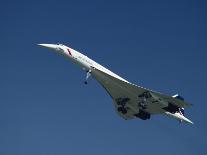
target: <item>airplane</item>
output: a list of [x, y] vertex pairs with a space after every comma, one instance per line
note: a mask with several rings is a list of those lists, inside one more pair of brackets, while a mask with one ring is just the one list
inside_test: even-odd
[[187, 103], [181, 95], [177, 94], [172, 96], [166, 95], [162, 93], [150, 90], [140, 86], [138, 86], [128, 81], [91, 59], [85, 55], [73, 49], [62, 44], [37, 44], [40, 46], [53, 50], [62, 55], [63, 55], [73, 62], [81, 67], [86, 73], [86, 77], [84, 83], [87, 84], [90, 76], [91, 76], [97, 80], [110, 96], [112, 99], [117, 113], [123, 118], [127, 120], [138, 118], [143, 120], [147, 120], [151, 118], [151, 115], [159, 114], [168, 116], [173, 118], [181, 122], [189, 123], [190, 124], [194, 124], [192, 121], [184, 116], [184, 108], [191, 107], [191, 104]]

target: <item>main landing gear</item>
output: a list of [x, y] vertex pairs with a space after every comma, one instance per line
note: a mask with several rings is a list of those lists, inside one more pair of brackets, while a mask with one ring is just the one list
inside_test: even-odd
[[151, 92], [145, 92], [141, 94], [137, 97], [139, 97], [141, 101], [139, 102], [138, 103], [138, 107], [140, 107], [142, 109], [146, 109], [147, 107], [147, 99], [151, 98], [153, 96], [149, 93]]
[[84, 82], [84, 84], [88, 84], [88, 79], [91, 75], [91, 70], [88, 70], [86, 73], [86, 78]]
[[138, 96], [139, 100], [140, 99], [138, 103], [139, 111], [140, 112], [134, 115], [134, 116], [139, 118], [143, 120], [151, 119], [149, 118], [151, 117], [150, 113], [149, 113], [146, 111], [148, 104], [147, 100], [152, 97], [152, 96], [150, 92], [147, 91], [139, 95]]
[[127, 113], [127, 109], [125, 105], [126, 105], [126, 103], [131, 99], [127, 98], [120, 98], [116, 99], [117, 104], [119, 107], [118, 106], [117, 111], [123, 113], [121, 114], [126, 114]]

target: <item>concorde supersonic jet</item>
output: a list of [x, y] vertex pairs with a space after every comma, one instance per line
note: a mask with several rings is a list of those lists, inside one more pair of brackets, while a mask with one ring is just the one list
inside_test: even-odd
[[62, 44], [37, 44], [39, 45], [55, 51], [60, 54], [63, 55], [86, 71], [86, 78], [84, 82], [86, 84], [88, 83], [88, 79], [92, 74], [92, 77], [96, 79], [112, 98], [116, 111], [120, 116], [126, 120], [137, 118], [144, 120], [150, 119], [151, 115], [160, 114], [168, 116], [178, 120], [180, 122], [184, 122], [188, 123], [193, 124], [193, 122], [184, 116], [184, 108], [187, 108], [191, 106], [191, 104], [187, 103], [184, 98], [177, 94], [172, 96], [167, 95], [138, 86], [124, 79], [98, 63], [89, 58], [81, 53], [73, 49]]

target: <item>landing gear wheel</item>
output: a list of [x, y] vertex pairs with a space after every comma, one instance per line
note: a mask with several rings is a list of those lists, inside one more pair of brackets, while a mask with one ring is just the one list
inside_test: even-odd
[[127, 113], [127, 109], [123, 107], [118, 107], [117, 111], [118, 109], [118, 112], [122, 112], [120, 113], [125, 114]]
[[91, 75], [91, 70], [88, 70], [86, 73], [86, 78], [84, 82], [84, 84], [88, 84], [88, 79]]
[[118, 109], [118, 112], [120, 112], [122, 111], [122, 107], [118, 107], [117, 111]]
[[146, 109], [147, 107], [146, 103], [142, 102], [141, 102], [137, 105], [142, 109]]
[[124, 114], [128, 113], [127, 112], [127, 111], [124, 107], [122, 110], [123, 115]]

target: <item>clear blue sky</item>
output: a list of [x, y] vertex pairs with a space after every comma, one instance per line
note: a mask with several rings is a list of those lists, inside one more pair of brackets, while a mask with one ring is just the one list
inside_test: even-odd
[[[207, 108], [206, 98], [207, 90], [207, 43], [207, 10], [206, 3], [198, 0], [176, 0], [168, 1], [164, 0], [152, 1], [78, 1], [61, 0], [55, 1], [51, 0], [19, 1], [2, 0], [0, 7], [0, 131], [0, 155], [82, 155], [90, 155], [94, 154], [103, 155], [129, 155], [140, 154], [169, 155], [180, 154], [184, 155], [207, 154], [206, 148], [207, 128], [206, 112]], [[85, 54], [133, 83], [171, 95], [179, 93], [188, 101], [194, 105], [191, 109], [186, 109], [186, 116], [194, 121], [195, 125], [180, 124], [175, 120], [161, 116], [154, 116], [149, 121], [136, 120], [126, 121], [119, 117], [114, 110], [111, 99], [102, 87], [95, 80], [91, 79], [86, 87], [83, 83], [86, 74], [76, 66], [62, 57], [46, 49], [38, 47], [36, 43], [56, 43], [58, 42], [65, 44]]]

